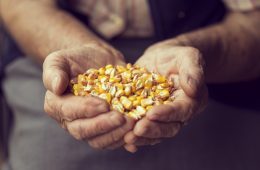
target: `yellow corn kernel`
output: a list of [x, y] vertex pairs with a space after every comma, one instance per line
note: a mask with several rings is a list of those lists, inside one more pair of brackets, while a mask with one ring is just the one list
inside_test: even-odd
[[126, 66], [127, 70], [128, 69], [132, 68], [132, 64], [130, 63], [129, 62]]
[[99, 95], [99, 97], [105, 100], [109, 103], [111, 102], [111, 95], [108, 93], [103, 93]]
[[98, 76], [96, 73], [90, 73], [87, 78], [89, 80], [93, 80], [99, 77]]
[[93, 68], [89, 68], [91, 69], [88, 69], [85, 73], [89, 75], [90, 74], [97, 74], [98, 72], [98, 70]]
[[81, 83], [86, 81], [86, 77], [82, 74], [79, 74], [77, 78], [78, 79], [78, 83]]
[[144, 87], [144, 81], [139, 79], [139, 81], [138, 79], [135, 86], [136, 88], [136, 90], [138, 90]]
[[127, 97], [123, 96], [121, 96], [120, 99], [120, 101], [124, 107], [125, 108], [129, 110], [132, 109], [133, 103], [132, 105], [132, 101], [130, 101]]
[[137, 106], [136, 109], [136, 113], [140, 116], [144, 116], [146, 112], [146, 109], [145, 108], [141, 106]]
[[123, 105], [119, 102], [118, 103], [112, 104], [113, 111], [114, 110], [115, 110], [121, 113], [124, 113], [125, 110]]
[[126, 71], [126, 68], [120, 65], [116, 66], [116, 69], [118, 73], [121, 73]]
[[158, 83], [165, 83], [166, 82], [166, 78], [164, 76], [157, 74], [153, 74], [153, 76], [154, 80]]
[[99, 76], [98, 78], [101, 83], [104, 83], [108, 81], [109, 80], [107, 76], [103, 75]]
[[147, 111], [153, 108], [153, 106], [151, 105], [147, 106], [146, 109]]
[[117, 87], [116, 86], [112, 86], [109, 90], [109, 92], [113, 98], [115, 96], [117, 91]]
[[115, 83], [115, 87], [116, 86], [118, 90], [123, 90], [124, 88], [123, 84], [117, 83]]
[[140, 96], [143, 90], [141, 88], [140, 90], [138, 90], [134, 93], [139, 96]]
[[156, 94], [155, 92], [151, 91], [150, 92], [149, 97], [154, 98], [155, 98]]
[[132, 102], [136, 100], [136, 96], [134, 95], [131, 96], [127, 98], [132, 101]]
[[136, 110], [133, 110], [129, 112], [128, 111], [127, 115], [132, 118], [137, 120], [141, 118], [141, 116], [137, 115]]
[[130, 71], [126, 71], [121, 74], [122, 76], [123, 81], [124, 80], [128, 80], [131, 79], [132, 75]]
[[121, 76], [119, 75], [112, 77], [109, 78], [109, 82], [113, 83], [117, 83], [121, 81]]
[[148, 80], [145, 80], [144, 86], [147, 88], [151, 88], [153, 84], [152, 80], [150, 79], [146, 79]]
[[117, 98], [113, 98], [111, 101], [112, 104], [115, 104], [120, 103], [119, 99]]
[[114, 68], [107, 68], [105, 71], [105, 75], [108, 75], [109, 76], [113, 69]]
[[115, 95], [115, 97], [120, 97], [124, 95], [124, 90], [120, 89], [118, 89]]
[[98, 72], [100, 75], [104, 75], [105, 74], [105, 70], [107, 70], [103, 67], [99, 69]]
[[141, 100], [134, 100], [133, 102], [133, 106], [136, 107], [141, 104]]
[[108, 69], [113, 68], [113, 65], [109, 64], [105, 66], [105, 69]]
[[165, 82], [166, 83], [162, 83], [159, 85], [163, 88], [168, 88], [169, 87], [169, 83]]
[[148, 97], [149, 93], [149, 90], [147, 89], [143, 89], [140, 95], [144, 98]]
[[131, 86], [127, 85], [124, 90], [125, 95], [128, 96], [130, 95], [132, 91], [131, 90]]
[[88, 92], [92, 92], [90, 91], [93, 90], [93, 86], [88, 84], [88, 85], [84, 87], [84, 91]]
[[116, 69], [114, 68], [113, 67], [110, 73], [110, 77], [114, 77], [116, 74]]
[[167, 90], [163, 90], [159, 92], [158, 96], [163, 99], [165, 99], [169, 97], [170, 95], [169, 91]]
[[98, 91], [94, 90], [93, 90], [89, 93], [93, 96], [94, 96], [98, 97], [99, 95]]
[[172, 102], [168, 100], [167, 100], [162, 103], [164, 104], [171, 104]]
[[142, 99], [141, 101], [141, 105], [142, 107], [146, 107], [150, 105], [153, 105], [154, 103], [154, 101], [150, 98], [145, 98], [147, 99]]
[[98, 92], [103, 93], [109, 90], [108, 85], [104, 84], [101, 84], [99, 91], [100, 89], [100, 91]]

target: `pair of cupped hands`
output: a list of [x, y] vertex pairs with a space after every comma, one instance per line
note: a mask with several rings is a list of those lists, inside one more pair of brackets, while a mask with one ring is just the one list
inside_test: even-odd
[[118, 112], [110, 110], [107, 102], [99, 98], [90, 96], [86, 97], [80, 97], [66, 92], [71, 79], [75, 78], [78, 74], [83, 73], [90, 68], [99, 68], [108, 64], [117, 65], [125, 65], [124, 58], [121, 53], [109, 45], [104, 43], [90, 43], [79, 47], [57, 51], [52, 53], [46, 57], [43, 66], [43, 81], [47, 91], [45, 97], [44, 110], [75, 138], [87, 142], [91, 147], [99, 149], [115, 149], [123, 146], [128, 152], [136, 152], [138, 147], [160, 143], [164, 138], [172, 138], [180, 131], [181, 127], [197, 114], [205, 108], [208, 95], [206, 86], [204, 82], [204, 62], [200, 52], [195, 48], [176, 44], [166, 41], [150, 46], [139, 59], [135, 64], [146, 68], [150, 71], [155, 71], [172, 79], [177, 90], [174, 93], [175, 97], [175, 101], [169, 104], [155, 106], [147, 112], [146, 116], [137, 121]]

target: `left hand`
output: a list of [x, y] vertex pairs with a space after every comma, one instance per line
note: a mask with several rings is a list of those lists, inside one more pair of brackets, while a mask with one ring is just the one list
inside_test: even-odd
[[150, 71], [155, 71], [167, 77], [172, 78], [177, 89], [174, 93], [176, 99], [170, 104], [156, 106], [147, 112], [146, 116], [136, 123], [134, 129], [126, 134], [124, 138], [125, 142], [126, 142], [125, 149], [131, 152], [137, 151], [137, 146], [149, 145], [153, 145], [160, 142], [164, 138], [174, 137], [178, 132], [183, 124], [185, 124], [195, 115], [203, 110], [206, 106], [208, 95], [207, 88], [204, 81], [203, 64], [204, 62], [200, 52], [196, 49], [192, 47], [181, 46], [164, 43], [159, 43], [149, 48], [145, 52], [139, 59], [136, 64], [142, 67], [146, 67]]

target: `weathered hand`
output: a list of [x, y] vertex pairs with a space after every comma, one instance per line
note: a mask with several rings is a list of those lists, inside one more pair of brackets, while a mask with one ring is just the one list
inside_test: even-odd
[[175, 97], [175, 101], [169, 104], [156, 106], [147, 112], [147, 114], [144, 118], [137, 122], [133, 130], [127, 133], [128, 134], [124, 137], [126, 144], [125, 149], [131, 152], [135, 152], [137, 150], [137, 146], [148, 145], [152, 145], [158, 143], [164, 138], [174, 137], [178, 132], [183, 124], [185, 124], [195, 115], [203, 110], [206, 106], [208, 93], [207, 92], [207, 88], [204, 82], [203, 63], [203, 59], [199, 51], [193, 47], [173, 46], [166, 43], [157, 44], [149, 48], [137, 62], [138, 65], [145, 67], [149, 70], [157, 72], [168, 77], [172, 78], [177, 89], [174, 93]]
[[133, 128], [134, 121], [115, 111], [110, 111], [107, 103], [103, 100], [96, 97], [80, 97], [65, 93], [69, 83], [69, 80], [75, 78], [80, 73], [84, 72], [90, 68], [98, 68], [106, 65], [107, 64], [115, 64], [117, 65], [124, 64], [123, 57], [118, 51], [107, 45], [94, 43], [71, 49], [60, 50], [49, 55], [45, 60], [43, 66], [43, 81], [47, 90], [45, 99], [44, 110], [53, 118], [76, 139], [85, 140], [94, 148], [110, 148], [112, 149], [124, 145], [123, 137], [127, 132]]

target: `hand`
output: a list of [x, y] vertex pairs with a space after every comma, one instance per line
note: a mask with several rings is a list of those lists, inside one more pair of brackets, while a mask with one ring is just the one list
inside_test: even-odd
[[43, 80], [44, 84], [47, 89], [44, 106], [45, 111], [53, 118], [76, 139], [87, 141], [93, 148], [107, 148], [114, 149], [124, 144], [123, 137], [129, 130], [133, 128], [134, 122], [129, 118], [124, 117], [122, 114], [114, 111], [109, 111], [109, 106], [105, 101], [96, 97], [80, 97], [64, 93], [68, 86], [69, 80], [75, 78], [80, 73], [84, 72], [90, 68], [98, 68], [106, 65], [107, 64], [124, 64], [122, 55], [117, 51], [108, 45], [98, 44], [90, 44], [71, 49], [60, 50], [49, 55], [45, 60], [43, 66]]
[[153, 145], [160, 142], [163, 139], [173, 137], [177, 134], [183, 124], [185, 124], [193, 117], [204, 109], [206, 105], [208, 93], [207, 92], [207, 88], [204, 82], [203, 63], [203, 59], [198, 49], [190, 47], [178, 46], [173, 46], [172, 44], [164, 43], [160, 43], [149, 48], [139, 59], [136, 64], [146, 68], [151, 71], [154, 71], [173, 79], [175, 86], [178, 89], [174, 92], [175, 100], [169, 104], [156, 106], [147, 112], [146, 116], [136, 123], [133, 131], [128, 132], [124, 138], [126, 143], [125, 149], [131, 152], [137, 151], [137, 146], [149, 145]]

